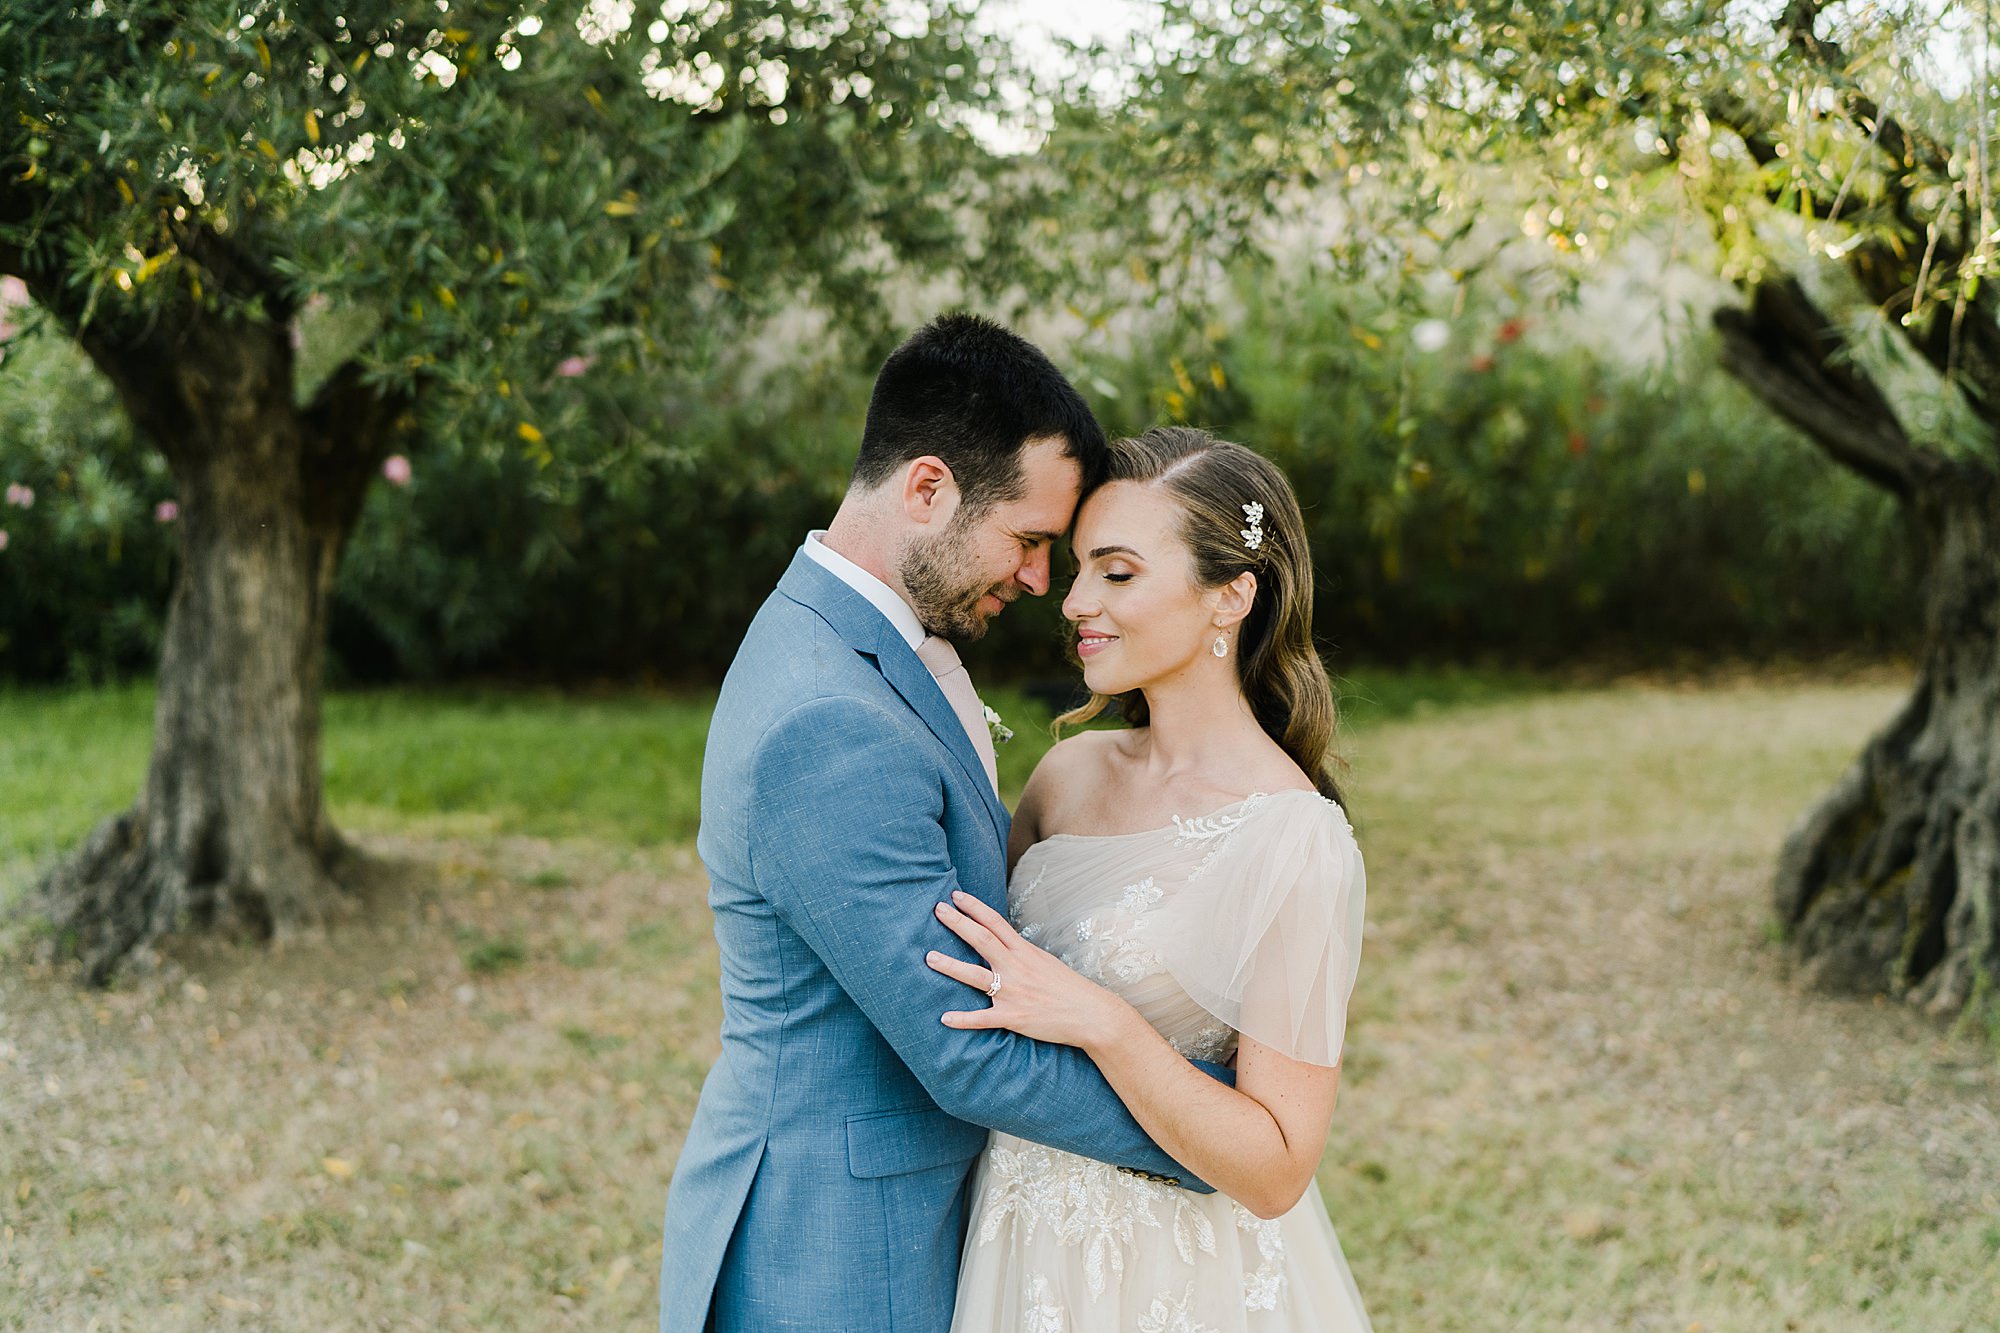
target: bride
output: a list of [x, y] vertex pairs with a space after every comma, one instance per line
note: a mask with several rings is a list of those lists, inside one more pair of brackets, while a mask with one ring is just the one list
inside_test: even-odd
[[[1012, 826], [1008, 920], [965, 893], [938, 907], [939, 918], [978, 952], [985, 967], [931, 952], [931, 967], [991, 997], [991, 1006], [942, 1016], [954, 1028], [1004, 1028], [1086, 1051], [1156, 1143], [1219, 1192], [1205, 1196], [995, 1131], [976, 1172], [953, 1325], [956, 1332], [1346, 1333], [1371, 1327], [1313, 1179], [1335, 1106], [1347, 1005], [1358, 965], [1364, 897], [1363, 863], [1325, 765], [1334, 727], [1333, 699], [1311, 639], [1313, 574], [1298, 505], [1282, 472], [1252, 451], [1192, 429], [1163, 427], [1112, 446], [1111, 479], [1081, 507], [1072, 539], [1080, 570], [1064, 605], [1093, 700], [1062, 722], [1089, 721], [1112, 697], [1121, 700], [1129, 729], [1084, 732], [1058, 744], [1033, 773]], [[1210, 1079], [1186, 1059], [1226, 1060], [1234, 1053], [1235, 1088]]]

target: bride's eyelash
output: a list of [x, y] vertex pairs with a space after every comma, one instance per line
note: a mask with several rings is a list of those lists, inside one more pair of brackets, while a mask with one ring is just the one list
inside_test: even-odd
[[1107, 582], [1122, 584], [1131, 580], [1133, 576], [1131, 573], [1107, 573], [1104, 577]]

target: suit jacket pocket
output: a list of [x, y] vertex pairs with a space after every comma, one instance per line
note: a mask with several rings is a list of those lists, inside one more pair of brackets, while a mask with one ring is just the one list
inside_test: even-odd
[[863, 1179], [895, 1176], [956, 1163], [969, 1163], [983, 1150], [989, 1133], [985, 1128], [955, 1118], [934, 1107], [910, 1110], [880, 1112], [849, 1116], [845, 1123], [850, 1174]]

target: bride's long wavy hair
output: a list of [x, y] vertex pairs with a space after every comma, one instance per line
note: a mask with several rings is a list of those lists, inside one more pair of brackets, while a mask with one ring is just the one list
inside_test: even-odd
[[[1198, 587], [1215, 588], [1251, 571], [1257, 584], [1251, 613], [1238, 625], [1234, 653], [1239, 685], [1257, 721], [1329, 799], [1341, 799], [1332, 770], [1340, 764], [1333, 752], [1337, 723], [1335, 698], [1313, 639], [1314, 574], [1302, 516], [1289, 481], [1274, 464], [1251, 450], [1192, 427], [1156, 427], [1137, 437], [1113, 442], [1105, 484], [1123, 481], [1159, 486], [1176, 499], [1182, 510], [1181, 536], [1191, 552]], [[1112, 700], [1094, 693], [1089, 702], [1055, 720], [1058, 731], [1093, 720]], [[1125, 720], [1135, 728], [1148, 725], [1148, 708], [1142, 691], [1116, 696]], [[1263, 505], [1261, 544], [1252, 550], [1242, 536], [1249, 523], [1243, 508], [1251, 504]]]

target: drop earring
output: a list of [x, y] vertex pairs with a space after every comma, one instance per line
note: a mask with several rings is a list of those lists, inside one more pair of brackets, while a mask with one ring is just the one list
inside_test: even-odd
[[1218, 659], [1226, 657], [1228, 652], [1228, 644], [1226, 635], [1219, 633], [1212, 644], [1213, 655]]

